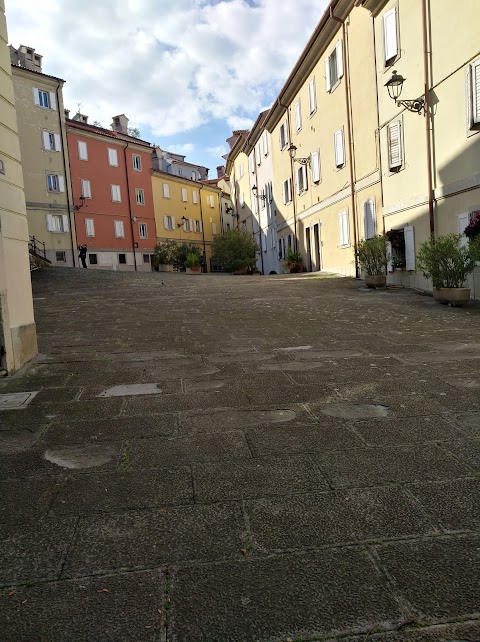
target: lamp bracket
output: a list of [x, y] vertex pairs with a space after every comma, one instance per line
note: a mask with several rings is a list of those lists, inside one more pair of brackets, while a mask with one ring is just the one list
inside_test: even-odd
[[293, 158], [293, 161], [298, 163], [302, 165], [306, 165], [311, 166], [311, 161], [310, 157], [306, 158]]
[[407, 109], [408, 111], [416, 113], [421, 114], [422, 111], [425, 112], [425, 99], [422, 95], [422, 97], [412, 100], [396, 100], [396, 105], [401, 106]]

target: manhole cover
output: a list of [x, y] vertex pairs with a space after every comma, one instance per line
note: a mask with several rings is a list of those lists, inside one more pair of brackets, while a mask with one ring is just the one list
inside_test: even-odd
[[14, 393], [0, 394], [0, 410], [21, 409], [27, 406], [38, 393], [38, 390], [33, 392], [26, 392]]

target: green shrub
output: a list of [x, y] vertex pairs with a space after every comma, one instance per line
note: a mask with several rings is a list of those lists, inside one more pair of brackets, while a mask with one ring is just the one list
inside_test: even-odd
[[384, 235], [378, 235], [371, 238], [358, 241], [355, 247], [355, 254], [358, 260], [360, 267], [372, 276], [385, 275], [387, 266], [387, 241]]
[[185, 267], [191, 268], [194, 267], [199, 267], [200, 265], [200, 256], [196, 253], [189, 253], [186, 258], [185, 263]]
[[187, 256], [190, 254], [196, 254], [199, 258], [201, 255], [201, 250], [199, 246], [191, 244], [183, 243], [177, 246], [176, 262], [181, 266], [184, 267], [187, 260]]
[[259, 247], [252, 235], [245, 230], [235, 229], [226, 232], [222, 235], [215, 238], [212, 245], [212, 261], [223, 268], [226, 272], [232, 272], [247, 269], [253, 269], [256, 262], [256, 254], [259, 250]]
[[154, 249], [154, 258], [153, 260], [155, 264], [162, 264], [166, 265], [173, 264], [177, 257], [177, 253], [178, 247], [176, 241], [168, 241], [157, 244]]
[[448, 234], [422, 243], [417, 258], [417, 267], [424, 277], [432, 280], [433, 288], [458, 288], [464, 285], [467, 275], [474, 270], [476, 261], [480, 260], [480, 239], [475, 239], [464, 245], [460, 245], [461, 236], [456, 234]]

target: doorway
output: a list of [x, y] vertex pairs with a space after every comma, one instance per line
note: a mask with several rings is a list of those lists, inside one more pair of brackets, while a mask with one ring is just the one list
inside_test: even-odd
[[311, 239], [310, 235], [311, 229], [312, 228], [308, 227], [306, 229], [306, 245], [308, 260], [308, 271], [311, 272], [312, 270], [312, 265], [311, 244]]
[[312, 259], [313, 267], [312, 269], [315, 271], [321, 271], [321, 259], [320, 240], [319, 225], [318, 223], [313, 226], [313, 244], [314, 254]]

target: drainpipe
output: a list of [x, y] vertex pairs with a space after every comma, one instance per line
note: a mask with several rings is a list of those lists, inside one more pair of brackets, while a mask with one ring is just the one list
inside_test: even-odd
[[[333, 14], [333, 9], [330, 5], [330, 18], [342, 26], [342, 43], [344, 71], [345, 89], [345, 99], [347, 119], [348, 142], [349, 162], [349, 168], [351, 188], [351, 196], [353, 223], [353, 233], [354, 247], [357, 243], [357, 218], [355, 192], [354, 188], [355, 182], [354, 176], [353, 139], [350, 98], [349, 91], [349, 73], [347, 53], [347, 37], [345, 21], [338, 18]], [[355, 267], [356, 279], [360, 276], [359, 272], [358, 259], [355, 253]]]
[[255, 147], [248, 143], [253, 154], [254, 163], [255, 171], [255, 184], [257, 187], [256, 193], [256, 197], [258, 217], [260, 249], [260, 254], [262, 270], [262, 274], [265, 275], [263, 254], [262, 237], [262, 228], [260, 222], [260, 205], [259, 188], [258, 179], [257, 166], [255, 152]]
[[[201, 191], [204, 185], [200, 182], [199, 191], [199, 195], [200, 215], [201, 219], [202, 237], [203, 250], [205, 258], [205, 262], [206, 260], [206, 248], [205, 235], [204, 228], [203, 211], [202, 202]], [[208, 269], [207, 267], [207, 271], [208, 273]]]
[[[61, 84], [59, 81], [56, 88], [56, 98], [58, 113], [60, 133], [62, 144], [62, 155], [65, 178], [66, 188], [67, 204], [69, 219], [70, 236], [71, 242], [73, 267], [76, 267], [75, 260], [76, 248], [74, 248], [73, 226], [76, 224], [75, 219], [75, 212], [73, 207], [71, 207], [69, 192], [69, 186], [67, 180], [67, 163], [65, 156], [67, 153], [68, 161], [68, 175], [70, 178], [69, 182], [71, 187], [71, 182], [70, 163], [68, 155], [67, 131], [64, 132], [60, 111], [60, 99], [59, 92]], [[72, 212], [73, 214], [73, 224], [72, 226]], [[66, 144], [64, 146], [64, 140]], [[73, 195], [73, 188], [72, 193]]]
[[430, 85], [429, 74], [429, 55], [428, 46], [427, 23], [427, 0], [422, 0], [422, 31], [424, 55], [425, 106], [424, 107], [426, 119], [426, 136], [427, 166], [428, 199], [430, 231], [431, 237], [434, 238], [435, 234], [434, 205], [432, 171], [431, 129], [430, 94], [429, 83]]
[[[297, 212], [295, 190], [294, 165], [294, 161], [290, 156], [291, 183], [292, 193], [293, 212], [294, 218], [294, 251], [298, 252], [297, 225]], [[284, 105], [278, 98], [278, 103], [281, 107], [285, 109], [287, 117], [288, 139], [290, 145], [292, 143], [291, 134], [291, 129], [290, 114], [288, 106]]]
[[129, 142], [128, 140], [124, 150], [124, 158], [126, 175], [127, 189], [128, 203], [129, 213], [130, 227], [132, 242], [132, 246], [134, 262], [134, 268], [137, 272], [137, 266], [135, 249], [134, 233], [131, 204], [130, 197], [130, 189], [129, 182], [128, 167], [126, 151], [129, 146]]

